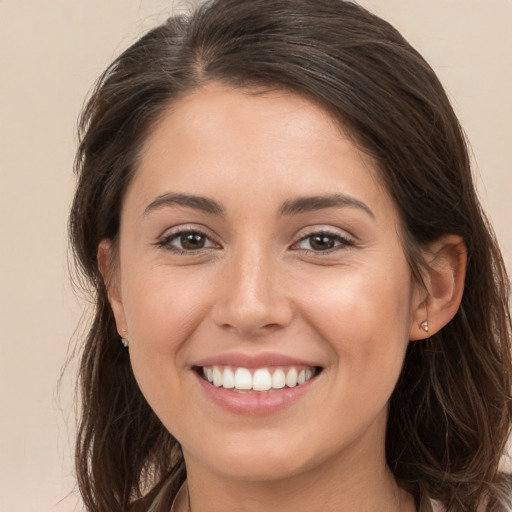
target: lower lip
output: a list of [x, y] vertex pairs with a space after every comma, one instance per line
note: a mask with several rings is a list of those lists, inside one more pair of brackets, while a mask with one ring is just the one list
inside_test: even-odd
[[290, 388], [286, 388], [264, 392], [238, 392], [220, 387], [216, 387], [204, 379], [196, 373], [196, 377], [203, 391], [211, 401], [223, 409], [231, 413], [243, 415], [256, 416], [261, 416], [273, 414], [283, 410], [290, 406], [302, 397], [309, 391], [319, 376], [314, 377], [310, 380], [300, 385]]

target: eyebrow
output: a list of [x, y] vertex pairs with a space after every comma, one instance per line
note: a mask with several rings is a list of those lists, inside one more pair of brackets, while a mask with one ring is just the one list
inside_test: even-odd
[[330, 208], [337, 207], [352, 207], [362, 210], [372, 218], [375, 219], [375, 216], [371, 209], [363, 202], [350, 196], [342, 194], [329, 194], [331, 195], [326, 195], [306, 197], [284, 202], [280, 210], [280, 215], [291, 215]]
[[178, 205], [199, 210], [215, 215], [221, 216], [225, 215], [225, 210], [219, 203], [211, 199], [205, 197], [187, 194], [167, 193], [158, 197], [145, 208], [144, 215], [145, 216], [151, 212], [166, 206]]
[[[375, 216], [371, 209], [363, 202], [350, 196], [342, 194], [324, 195], [298, 198], [293, 200], [285, 201], [282, 205], [279, 212], [281, 216], [286, 216], [337, 207], [351, 207], [360, 209], [375, 220]], [[172, 206], [177, 205], [195, 209], [211, 214], [221, 216], [225, 216], [225, 209], [221, 204], [210, 198], [188, 194], [168, 193], [159, 196], [146, 207], [144, 213], [144, 217], [151, 212], [166, 206]]]

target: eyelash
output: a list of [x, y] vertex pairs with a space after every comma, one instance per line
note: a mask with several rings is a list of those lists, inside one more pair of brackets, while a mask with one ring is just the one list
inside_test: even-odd
[[[207, 234], [197, 229], [184, 229], [165, 236], [155, 244], [159, 247], [164, 248], [179, 255], [201, 254], [205, 251], [215, 247], [215, 244]], [[328, 230], [322, 230], [318, 231], [314, 231], [306, 235], [301, 238], [291, 246], [292, 250], [304, 251], [310, 254], [319, 255], [324, 255], [332, 253], [345, 248], [354, 246], [354, 241], [349, 238]], [[173, 241], [188, 235], [197, 235], [203, 238], [206, 243], [210, 242], [209, 246], [200, 248], [196, 250], [190, 249], [179, 248], [172, 245]], [[297, 247], [304, 241], [313, 239], [313, 237], [321, 237], [328, 238], [334, 242], [334, 246], [325, 250], [303, 249]]]
[[[215, 246], [215, 244], [208, 235], [200, 230], [196, 229], [182, 229], [182, 230], [175, 232], [165, 236], [156, 243], [157, 246], [164, 248], [179, 255], [202, 254], [206, 250], [210, 249]], [[205, 247], [195, 250], [185, 249], [181, 249], [172, 245], [172, 242], [187, 235], [197, 235], [203, 238], [207, 244], [209, 240], [212, 245]]]
[[334, 247], [323, 250], [305, 249], [298, 248], [294, 250], [301, 250], [311, 254], [320, 256], [330, 254], [342, 249], [354, 246], [354, 241], [348, 237], [340, 235], [339, 233], [323, 229], [325, 230], [314, 231], [304, 236], [297, 242], [293, 244], [292, 248], [297, 246], [303, 242], [309, 239], [311, 245], [311, 240], [314, 237], [324, 237], [334, 241]]

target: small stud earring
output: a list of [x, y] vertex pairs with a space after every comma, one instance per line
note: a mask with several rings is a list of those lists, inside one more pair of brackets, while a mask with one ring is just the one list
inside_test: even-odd
[[419, 324], [423, 331], [427, 333], [429, 332], [429, 316], [427, 300], [425, 302], [426, 319], [422, 322]]
[[[122, 343], [125, 348], [128, 348], [129, 344], [129, 340], [126, 338], [122, 337], [121, 340]], [[121, 331], [125, 333], [129, 332], [126, 329], [122, 328]]]

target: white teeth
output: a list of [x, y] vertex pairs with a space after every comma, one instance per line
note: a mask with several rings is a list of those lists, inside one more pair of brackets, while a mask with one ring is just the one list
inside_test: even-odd
[[227, 389], [231, 389], [235, 387], [235, 382], [234, 375], [233, 371], [229, 368], [225, 368], [223, 375], [223, 387]]
[[272, 378], [269, 371], [266, 369], [259, 369], [254, 372], [253, 378], [252, 389], [256, 391], [265, 391], [271, 389], [272, 385]]
[[246, 368], [238, 367], [235, 371], [230, 367], [212, 366], [214, 367], [203, 367], [202, 371], [204, 378], [216, 387], [222, 387], [226, 389], [234, 389], [244, 391], [267, 391], [273, 389], [281, 389], [286, 386], [290, 388], [303, 384], [311, 379], [316, 374], [313, 368], [302, 369], [299, 371], [294, 367], [289, 367], [287, 370], [280, 368], [275, 369], [272, 374], [268, 368], [261, 368], [251, 371]]
[[289, 387], [293, 387], [297, 385], [297, 370], [293, 367], [287, 372], [286, 377], [286, 385]]
[[235, 388], [239, 390], [248, 390], [252, 389], [252, 378], [251, 374], [249, 370], [244, 368], [237, 368], [234, 376], [234, 380]]
[[217, 366], [213, 366], [213, 382], [214, 386], [219, 387], [223, 385], [223, 375]]
[[273, 373], [272, 378], [272, 388], [275, 389], [281, 389], [285, 387], [286, 383], [285, 375], [283, 371], [284, 370], [278, 369]]

